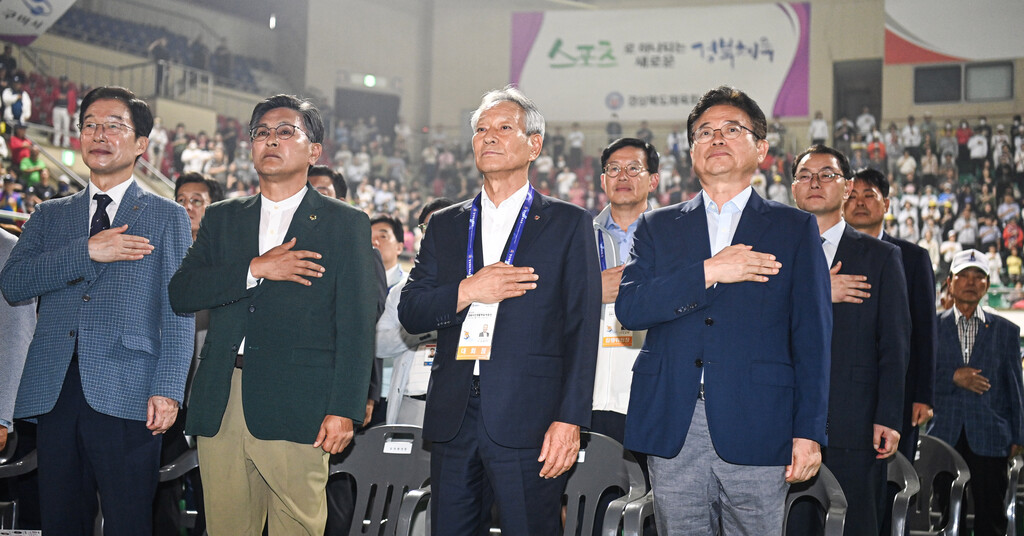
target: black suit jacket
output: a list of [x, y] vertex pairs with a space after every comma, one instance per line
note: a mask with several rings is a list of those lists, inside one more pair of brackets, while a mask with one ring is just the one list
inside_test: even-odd
[[873, 424], [880, 424], [898, 431], [902, 429], [905, 381], [910, 330], [910, 317], [906, 285], [900, 251], [897, 247], [859, 232], [847, 224], [832, 264], [842, 261], [841, 274], [865, 275], [870, 286], [870, 297], [860, 304], [834, 303], [830, 392], [829, 398], [828, 443], [830, 447], [853, 449], [872, 449]]
[[926, 249], [907, 241], [883, 234], [882, 240], [900, 247], [908, 293], [911, 321], [911, 335], [905, 387], [904, 420], [904, 438], [913, 427], [911, 420], [913, 402], [934, 406], [934, 388], [937, 335], [937, 326], [935, 310], [935, 281], [930, 258]]
[[[592, 217], [579, 207], [536, 193], [513, 264], [534, 268], [539, 277], [536, 288], [522, 296], [501, 301], [495, 324], [490, 328], [493, 334], [491, 359], [480, 363], [481, 418], [492, 440], [509, 448], [540, 448], [549, 425], [556, 420], [589, 428], [596, 361], [601, 295], [601, 279]], [[466, 276], [467, 237], [472, 199], [434, 213], [399, 304], [399, 319], [409, 333], [438, 332], [437, 352], [432, 367], [424, 424], [424, 439], [445, 442], [455, 437], [462, 424], [471, 391], [474, 362], [455, 358], [466, 310], [456, 313], [459, 284]], [[483, 268], [481, 232], [475, 234], [475, 272]]]

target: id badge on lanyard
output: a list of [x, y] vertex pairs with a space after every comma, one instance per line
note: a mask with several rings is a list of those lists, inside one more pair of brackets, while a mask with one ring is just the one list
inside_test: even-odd
[[[500, 303], [489, 304], [473, 302], [470, 306], [463, 324], [456, 355], [456, 360], [486, 360], [490, 359], [494, 329]], [[512, 265], [534, 196], [534, 188], [530, 185], [512, 234], [508, 253], [503, 261], [507, 264]], [[478, 194], [471, 207], [468, 237], [466, 274], [471, 277], [474, 272], [474, 248], [476, 229], [480, 208], [481, 196]]]

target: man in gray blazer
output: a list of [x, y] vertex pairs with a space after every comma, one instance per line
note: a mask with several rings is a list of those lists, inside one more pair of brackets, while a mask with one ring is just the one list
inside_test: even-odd
[[149, 106], [125, 88], [99, 87], [85, 95], [81, 107], [82, 159], [90, 170], [89, 187], [73, 196], [39, 204], [0, 274], [0, 289], [9, 302], [39, 297], [39, 321], [25, 363], [15, 406], [15, 418], [36, 418], [42, 527], [45, 534], [90, 534], [101, 498], [105, 536], [151, 534], [152, 504], [158, 480], [160, 437], [174, 422], [184, 393], [194, 335], [194, 318], [172, 312], [166, 287], [190, 244], [190, 225], [185, 210], [171, 201], [145, 192], [132, 177], [136, 160], [146, 151], [153, 120]]
[[[25, 301], [9, 303], [0, 299], [0, 331], [3, 335], [4, 344], [0, 345], [0, 396], [0, 451], [5, 448], [9, 431], [13, 430], [13, 419], [15, 400], [28, 349], [36, 323], [35, 300], [30, 299]], [[0, 230], [0, 267], [6, 262], [17, 241], [15, 237], [6, 231]]]

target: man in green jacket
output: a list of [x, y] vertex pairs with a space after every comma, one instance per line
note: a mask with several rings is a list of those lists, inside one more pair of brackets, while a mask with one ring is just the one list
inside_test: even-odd
[[259, 177], [261, 194], [210, 205], [194, 244], [170, 284], [171, 304], [176, 311], [210, 310], [210, 327], [193, 384], [186, 433], [197, 436], [201, 470], [204, 480], [208, 531], [212, 534], [260, 534], [266, 519], [270, 534], [324, 534], [329, 455], [342, 451], [352, 439], [354, 423], [363, 421], [372, 358], [377, 291], [368, 217], [357, 209], [324, 196], [307, 184], [307, 169], [321, 156], [324, 127], [319, 113], [312, 103], [281, 94], [258, 103], [249, 122], [253, 161]]

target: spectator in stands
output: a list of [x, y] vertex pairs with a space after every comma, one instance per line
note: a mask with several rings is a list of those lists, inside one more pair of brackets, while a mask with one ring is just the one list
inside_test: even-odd
[[919, 127], [921, 133], [922, 141], [920, 146], [922, 150], [920, 154], [924, 154], [925, 148], [930, 148], [934, 153], [937, 148], [936, 142], [937, 142], [939, 133], [937, 124], [932, 121], [932, 116], [931, 112], [926, 110], [923, 114], [923, 120]]
[[953, 228], [957, 233], [960, 243], [964, 249], [969, 249], [973, 248], [977, 245], [978, 237], [978, 222], [972, 211], [970, 204], [964, 206], [959, 216], [955, 219]]
[[254, 187], [258, 184], [258, 176], [251, 158], [250, 143], [247, 141], [241, 141], [236, 152], [234, 161], [229, 166], [228, 188], [236, 188], [240, 185], [245, 188]]
[[569, 200], [570, 191], [577, 182], [577, 176], [571, 167], [566, 166], [560, 169], [556, 177], [557, 193], [557, 197], [564, 200]]
[[55, 184], [53, 183], [49, 169], [44, 167], [39, 173], [40, 179], [39, 183], [34, 186], [26, 190], [27, 201], [29, 205], [29, 211], [33, 213], [35, 205], [57, 196], [59, 192]]
[[189, 46], [189, 66], [201, 70], [209, 70], [209, 62], [210, 52], [207, 46], [203, 43], [201, 34], [196, 36], [196, 38]]
[[[3, 187], [0, 193], [0, 210], [21, 213], [28, 213], [27, 209], [25, 199], [22, 193], [16, 190], [18, 183], [14, 177], [5, 173], [2, 177]], [[25, 221], [8, 217], [0, 217], [0, 222], [19, 226]]]
[[872, 135], [877, 125], [876, 119], [871, 113], [869, 106], [864, 106], [861, 115], [857, 116], [856, 123], [857, 130], [862, 140], [870, 142], [872, 139]]
[[[953, 263], [948, 283], [954, 309], [940, 315], [938, 323], [940, 340], [953, 343], [940, 345], [936, 365], [937, 380], [935, 418], [929, 430], [930, 434], [954, 446], [967, 463], [970, 473], [970, 486], [974, 499], [974, 535], [979, 536], [1006, 535], [1007, 527], [1004, 499], [1007, 489], [1007, 459], [1021, 452], [1024, 441], [1024, 408], [1022, 404], [1022, 374], [1019, 341], [1020, 327], [980, 306], [989, 289], [990, 269], [985, 255], [976, 249], [958, 253]], [[967, 507], [961, 513], [961, 526], [966, 526]]]
[[214, 74], [222, 83], [226, 83], [231, 79], [232, 69], [231, 54], [229, 50], [225, 39], [222, 39], [213, 53], [211, 65]]
[[568, 162], [569, 167], [575, 170], [581, 167], [583, 162], [583, 148], [585, 137], [578, 122], [572, 123], [572, 129], [568, 136], [567, 141], [569, 147]]
[[963, 247], [958, 240], [956, 230], [949, 230], [947, 233], [947, 239], [940, 244], [940, 252], [942, 256], [940, 268], [936, 273], [936, 280], [944, 280], [952, 261], [956, 254], [963, 250]]
[[922, 185], [936, 185], [939, 171], [939, 162], [938, 158], [930, 147], [926, 145], [924, 148], [924, 153], [921, 158], [919, 169]]
[[[152, 504], [158, 480], [161, 435], [172, 425], [183, 398], [194, 328], [193, 318], [172, 314], [166, 295], [171, 269], [180, 262], [189, 244], [188, 219], [184, 210], [165, 199], [146, 192], [132, 179], [135, 162], [145, 152], [153, 117], [147, 104], [124, 88], [100, 87], [85, 95], [82, 106], [82, 159], [90, 170], [89, 187], [72, 197], [40, 204], [0, 275], [0, 289], [10, 302], [40, 296], [39, 328], [27, 358], [15, 414], [19, 418], [37, 417], [39, 480], [43, 532], [50, 534], [86, 534], [92, 531], [98, 509], [97, 490], [102, 507], [105, 534], [152, 534]], [[86, 215], [91, 217], [89, 236], [85, 235]]]
[[163, 171], [162, 165], [169, 140], [167, 131], [162, 126], [162, 120], [157, 116], [154, 120], [154, 125], [150, 137], [150, 143], [147, 152], [147, 160], [157, 169]]
[[566, 146], [566, 137], [562, 134], [562, 130], [560, 126], [556, 126], [553, 133], [548, 141], [550, 145], [552, 157], [556, 164], [556, 167], [562, 167], [562, 164], [559, 164], [560, 159], [566, 158], [567, 154], [565, 150]]
[[827, 143], [829, 128], [827, 122], [824, 120], [822, 111], [816, 111], [808, 129], [808, 137], [811, 141], [811, 145], [823, 144]]
[[610, 121], [606, 124], [606, 134], [608, 138], [608, 144], [622, 137], [622, 126], [618, 119], [618, 115], [612, 112]]
[[59, 147], [70, 147], [71, 117], [75, 115], [77, 102], [77, 91], [73, 84], [69, 81], [66, 75], [61, 75], [58, 86], [54, 89], [52, 97], [53, 103], [51, 123], [54, 129], [53, 144]]
[[1004, 284], [1001, 275], [1003, 271], [1003, 261], [997, 250], [997, 245], [991, 245], [988, 249], [987, 255], [990, 275], [990, 281], [992, 286], [1003, 286]]
[[1010, 254], [1006, 257], [1005, 262], [1007, 273], [1011, 283], [1016, 285], [1022, 281], [1022, 266], [1024, 263], [1019, 255], [1019, 248], [1013, 247], [1009, 249]]
[[923, 237], [918, 241], [917, 245], [927, 251], [932, 267], [933, 273], [937, 271], [939, 267], [940, 253], [939, 248], [940, 246], [938, 241], [932, 228], [926, 228], [923, 232]]
[[212, 157], [211, 153], [200, 147], [198, 140], [193, 140], [188, 142], [187, 147], [181, 152], [181, 160], [183, 165], [182, 170], [183, 173], [202, 173], [206, 164]]
[[38, 146], [33, 144], [29, 150], [29, 155], [22, 159], [19, 165], [19, 178], [25, 190], [34, 187], [40, 183], [40, 173], [46, 166]]
[[13, 54], [12, 45], [4, 43], [3, 52], [0, 56], [0, 69], [5, 70], [8, 76], [13, 75], [17, 70], [18, 63]]
[[2, 99], [4, 106], [4, 118], [10, 129], [17, 125], [27, 123], [32, 116], [32, 103], [30, 95], [23, 89], [24, 73], [18, 72], [11, 79], [11, 86], [3, 90], [2, 95]]
[[161, 36], [150, 44], [147, 49], [155, 64], [156, 95], [160, 96], [164, 96], [168, 94], [168, 89], [164, 85], [165, 76], [166, 76], [165, 70], [169, 68], [168, 63], [171, 59], [171, 54], [167, 46], [167, 41], [166, 37]]
[[[269, 519], [269, 534], [323, 534], [327, 517], [326, 494], [329, 455], [342, 451], [351, 441], [355, 422], [364, 420], [373, 344], [372, 332], [378, 298], [367, 218], [350, 207], [307, 190], [307, 170], [322, 155], [323, 125], [319, 111], [307, 101], [280, 94], [258, 103], [250, 121], [254, 160], [260, 178], [261, 196], [228, 201], [208, 208], [199, 236], [168, 287], [172, 305], [177, 311], [210, 309], [211, 321], [207, 356], [196, 373], [185, 432], [198, 436], [200, 467], [204, 476], [207, 525], [210, 533], [258, 534]], [[244, 285], [233, 266], [250, 266]], [[240, 243], [258, 244], [258, 257]], [[259, 392], [257, 397], [242, 397], [243, 390]], [[296, 360], [321, 366], [295, 367]], [[281, 318], [304, 319], [297, 323], [281, 323]]]
[[904, 150], [910, 154], [916, 161], [920, 158], [921, 152], [921, 145], [923, 137], [919, 126], [915, 124], [915, 119], [913, 115], [907, 117], [907, 124], [900, 130], [900, 143]]
[[26, 132], [28, 127], [25, 125], [16, 125], [10, 140], [10, 145], [12, 169], [19, 170], [21, 160], [28, 156], [33, 145], [32, 141], [28, 139]]
[[967, 146], [970, 157], [971, 170], [975, 178], [979, 178], [986, 163], [989, 151], [989, 144], [988, 139], [983, 130], [978, 130], [968, 139]]
[[653, 142], [654, 136], [653, 131], [649, 128], [648, 121], [642, 120], [639, 128], [636, 133], [636, 138], [640, 139], [649, 144]]
[[210, 158], [206, 161], [203, 167], [203, 172], [212, 179], [227, 187], [227, 179], [229, 172], [229, 163], [223, 147], [216, 147], [210, 154]]
[[898, 177], [907, 183], [913, 184], [913, 178], [917, 169], [917, 161], [912, 154], [911, 149], [905, 146], [904, 147], [902, 155], [897, 159], [896, 164], [899, 173]]
[[1001, 232], [995, 218], [979, 217], [978, 219], [979, 223], [978, 240], [979, 247], [986, 252], [991, 247], [998, 249], [1001, 239]]

